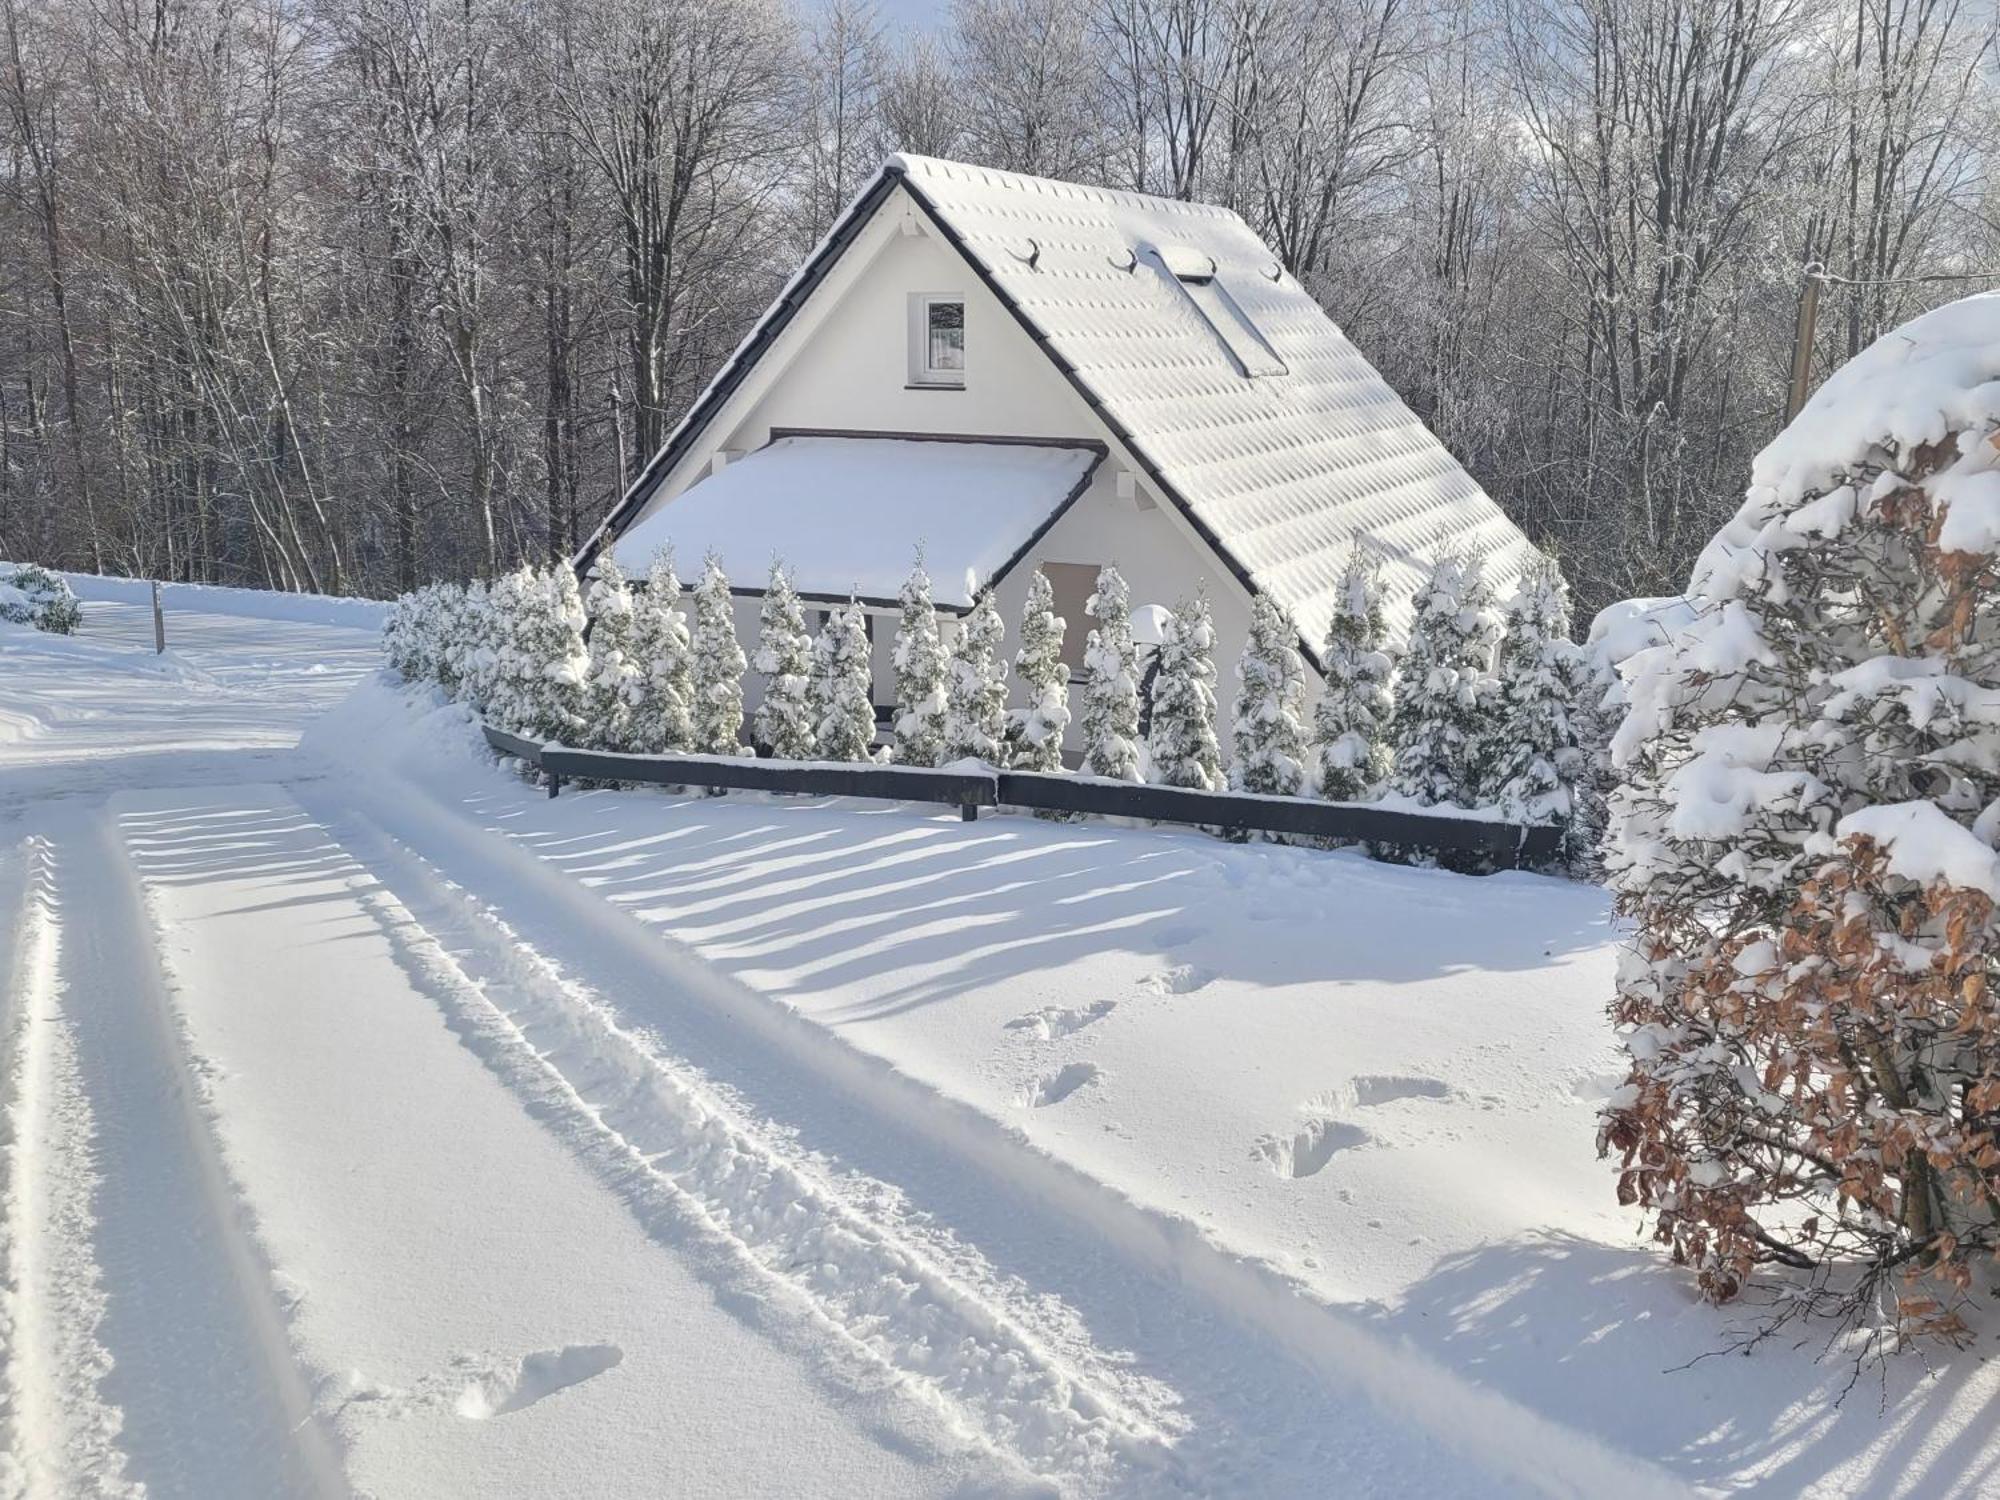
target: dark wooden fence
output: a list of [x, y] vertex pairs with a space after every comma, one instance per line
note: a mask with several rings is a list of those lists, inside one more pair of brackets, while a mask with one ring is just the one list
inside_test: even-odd
[[1368, 805], [1128, 783], [1072, 774], [945, 770], [881, 765], [761, 760], [749, 756], [631, 755], [541, 744], [488, 726], [484, 732], [490, 745], [543, 771], [552, 797], [571, 779], [925, 802], [959, 807], [966, 821], [977, 817], [979, 808], [1000, 806], [1136, 819], [1217, 829], [1228, 834], [1267, 832], [1393, 847], [1498, 869], [1553, 865], [1560, 852], [1561, 830], [1552, 824], [1531, 826]]

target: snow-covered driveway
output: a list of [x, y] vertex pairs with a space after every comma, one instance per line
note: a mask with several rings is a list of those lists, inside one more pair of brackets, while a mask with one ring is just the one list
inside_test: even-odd
[[198, 592], [176, 600], [163, 664], [135, 602], [93, 599], [80, 641], [0, 634], [0, 1080], [5, 1110], [0, 1495], [1366, 1495], [1981, 1494], [1994, 1478], [1993, 1380], [1972, 1356], [1835, 1404], [1846, 1373], [1790, 1349], [1673, 1371], [1721, 1342], [1721, 1323], [1633, 1238], [1588, 1143], [1607, 1058], [1599, 1011], [1609, 957], [1599, 894], [1530, 876], [1475, 880], [1183, 835], [812, 801], [573, 792], [552, 803], [472, 753], [455, 710], [422, 711], [375, 679], [375, 638], [350, 608]]

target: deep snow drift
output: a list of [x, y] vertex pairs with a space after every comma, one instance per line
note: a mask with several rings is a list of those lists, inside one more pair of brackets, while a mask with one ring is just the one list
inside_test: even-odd
[[1986, 1346], [1840, 1394], [1850, 1370], [1789, 1346], [1683, 1367], [1756, 1311], [1703, 1309], [1616, 1206], [1590, 1136], [1614, 1061], [1602, 1015], [1614, 941], [1601, 892], [1536, 876], [1469, 878], [1189, 834], [831, 801], [568, 791], [554, 802], [489, 760], [464, 716], [374, 677], [372, 634], [336, 616], [258, 619], [254, 594], [171, 605], [169, 659], [154, 659], [145, 609], [85, 593], [85, 634], [70, 642], [0, 631], [0, 970], [9, 975], [0, 1067], [9, 1114], [0, 1263], [7, 1331], [0, 1494], [534, 1493], [1254, 1495], [1980, 1493], [1994, 1481]]

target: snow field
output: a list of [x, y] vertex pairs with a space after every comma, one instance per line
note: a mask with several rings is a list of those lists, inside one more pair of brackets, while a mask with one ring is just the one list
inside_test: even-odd
[[[1978, 1496], [1996, 1484], [1991, 1348], [1893, 1368], [1840, 1400], [1849, 1371], [1791, 1346], [1692, 1366], [1746, 1320], [1701, 1306], [1617, 1205], [1590, 1144], [1593, 1111], [1616, 1080], [1602, 1016], [1612, 953], [1600, 892], [1530, 876], [1477, 880], [1197, 835], [817, 799], [585, 792], [551, 802], [492, 763], [463, 711], [377, 680], [371, 631], [249, 614], [255, 598], [182, 611], [176, 652], [156, 662], [143, 607], [92, 600], [77, 640], [0, 638], [6, 715], [33, 733], [0, 741], [0, 1174], [0, 1495], [178, 1493], [1256, 1496], [1444, 1494]], [[300, 1398], [333, 1469], [285, 1448]], [[208, 1317], [228, 1356], [170, 1332]], [[277, 1372], [258, 1401], [234, 1366]]]
[[[1977, 1443], [1979, 1402], [2000, 1388], [1977, 1350], [1932, 1370], [1908, 1360], [1885, 1372], [1881, 1391], [1841, 1400], [1851, 1372], [1810, 1345], [1713, 1360], [1761, 1311], [1703, 1307], [1618, 1206], [1592, 1144], [1595, 1110], [1619, 1076], [1602, 1011], [1614, 953], [1601, 891], [1535, 876], [1468, 878], [1268, 845], [1229, 846], [1195, 835], [995, 816], [969, 826], [926, 810], [808, 798], [692, 798], [657, 792], [590, 792], [550, 801], [503, 773], [469, 774], [481, 754], [460, 713], [391, 706], [396, 690], [369, 683], [315, 734], [365, 739], [408, 818], [425, 804], [466, 842], [453, 875], [475, 885], [499, 859], [486, 835], [501, 834], [543, 867], [538, 879], [508, 860], [506, 881], [563, 918], [536, 943], [586, 968], [614, 941], [589, 913], [613, 907], [725, 978], [734, 1017], [770, 1020], [761, 1047], [796, 1053], [998, 1180], [1019, 1183], [1197, 1303], [1266, 1340], [1327, 1387], [1359, 1392], [1454, 1444], [1482, 1469], [1555, 1494], [1726, 1493], [1743, 1487], [1813, 1496], [1970, 1494], [1950, 1457]], [[637, 968], [594, 985], [653, 1024], [649, 985]], [[1198, 1435], [1210, 1416], [1162, 1366]], [[1273, 1434], [1288, 1408], [1281, 1398], [1252, 1421]], [[1266, 1473], [1237, 1492], [1288, 1494]], [[583, 954], [562, 947], [583, 931], [604, 935]], [[877, 1172], [908, 1186], [907, 1165]]]
[[[404, 786], [393, 799], [362, 794], [356, 801], [455, 882], [517, 914], [506, 949], [540, 953], [574, 983], [582, 976], [633, 1032], [672, 1036], [675, 1050], [706, 1057], [737, 1086], [785, 1100], [788, 1125], [862, 1174], [848, 1191], [878, 1213], [886, 1202], [907, 1201], [907, 1223], [976, 1286], [992, 1286], [994, 1266], [1012, 1270], [1044, 1296], [1062, 1295], [1085, 1323], [1068, 1336], [1115, 1350], [1174, 1397], [1176, 1471], [1192, 1494], [1310, 1494], [1329, 1471], [1368, 1474], [1368, 1493], [1394, 1495], [1461, 1483], [1474, 1461], [1483, 1494], [1520, 1487], [1564, 1494], [1678, 1494], [1652, 1466], [1625, 1458], [1453, 1373], [1180, 1218], [1151, 1211], [964, 1104], [830, 1035], [824, 1027], [714, 974], [541, 862], [482, 837], [450, 812]], [[1119, 1493], [1175, 1493], [1145, 1471], [1122, 1477]], [[561, 1051], [532, 1030], [529, 1039], [550, 1057]]]

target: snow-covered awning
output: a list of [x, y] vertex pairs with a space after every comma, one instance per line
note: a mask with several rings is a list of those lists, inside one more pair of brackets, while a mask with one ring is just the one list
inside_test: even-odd
[[984, 588], [997, 581], [1080, 493], [1104, 452], [1098, 445], [786, 434], [692, 486], [617, 539], [613, 554], [627, 573], [642, 573], [663, 546], [672, 545], [679, 573], [691, 583], [704, 557], [713, 551], [736, 589], [761, 592], [773, 556], [783, 559], [801, 596], [892, 603], [911, 570], [920, 544], [939, 608], [967, 611]]

